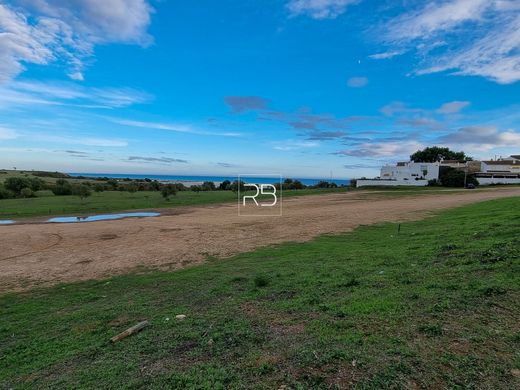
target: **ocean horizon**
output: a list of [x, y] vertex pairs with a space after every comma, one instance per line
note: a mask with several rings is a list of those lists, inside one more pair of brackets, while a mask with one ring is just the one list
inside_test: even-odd
[[[118, 179], [130, 178], [131, 179], [147, 179], [161, 181], [168, 181], [191, 182], [195, 183], [209, 181], [216, 183], [220, 183], [226, 180], [232, 181], [237, 180], [237, 176], [215, 176], [209, 175], [205, 176], [191, 175], [165, 175], [143, 174], [131, 174], [97, 173], [67, 173], [71, 176], [75, 177], [79, 176], [90, 177], [104, 177]], [[322, 181], [332, 182], [338, 185], [350, 185], [350, 179], [320, 178], [307, 178], [289, 177], [292, 179], [299, 180], [305, 185], [314, 185]], [[258, 184], [269, 184], [276, 183], [280, 180], [279, 177], [258, 176], [260, 177], [252, 176]], [[241, 175], [243, 178], [249, 176], [245, 175]], [[287, 178], [282, 177], [282, 181]]]

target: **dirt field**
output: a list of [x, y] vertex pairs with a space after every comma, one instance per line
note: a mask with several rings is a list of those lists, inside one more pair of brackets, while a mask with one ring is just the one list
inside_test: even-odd
[[428, 212], [501, 197], [520, 196], [520, 188], [496, 188], [483, 191], [467, 191], [441, 195], [423, 195], [393, 199], [364, 194], [359, 192], [301, 197], [283, 200], [283, 217], [238, 217], [236, 204], [172, 209], [162, 217], [75, 224], [32, 224], [8, 226], [0, 226], [0, 292], [26, 289], [38, 285], [47, 285], [59, 282], [99, 278], [128, 272], [140, 267], [152, 267], [164, 269], [173, 269], [203, 262], [207, 256], [225, 257], [266, 245], [290, 241], [307, 241], [320, 234], [344, 232], [359, 226], [385, 221], [396, 221], [418, 219], [425, 216]]

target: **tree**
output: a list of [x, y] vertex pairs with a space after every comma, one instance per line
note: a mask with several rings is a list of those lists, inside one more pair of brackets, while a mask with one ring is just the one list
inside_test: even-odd
[[242, 193], [245, 189], [245, 184], [241, 179], [240, 182], [237, 180], [236, 180], [231, 183], [230, 188], [233, 192], [237, 192], [240, 190]]
[[91, 188], [84, 184], [80, 184], [72, 187], [72, 194], [80, 197], [81, 201], [90, 196], [91, 196], [92, 193]]
[[58, 179], [56, 182], [55, 186], [52, 190], [54, 194], [58, 196], [61, 195], [71, 195], [72, 193], [72, 186], [69, 181], [68, 181], [64, 179]]
[[192, 185], [190, 188], [192, 192], [198, 193], [202, 190], [201, 186], [197, 185]]
[[319, 183], [314, 186], [317, 188], [328, 188], [330, 187], [330, 183], [326, 181], [320, 181]]
[[442, 171], [440, 176], [440, 180], [443, 186], [448, 187], [464, 187], [465, 183], [468, 184], [472, 184], [478, 186], [479, 183], [473, 175], [468, 175], [463, 171], [452, 168], [448, 168]]
[[104, 191], [104, 186], [100, 183], [96, 183], [94, 186], [94, 191], [98, 193]]
[[27, 188], [31, 189], [33, 191], [37, 191], [44, 188], [46, 184], [42, 180], [38, 178], [20, 177], [10, 177], [6, 179], [4, 184], [6, 189], [11, 191], [17, 195], [20, 195], [22, 189]]
[[214, 182], [210, 181], [204, 181], [202, 185], [202, 190], [205, 191], [212, 191], [216, 189]]
[[11, 191], [7, 189], [0, 183], [0, 199], [6, 199], [14, 197], [14, 195]]
[[176, 188], [175, 184], [166, 184], [162, 186], [161, 190], [161, 194], [164, 199], [168, 201], [170, 196], [172, 196], [176, 195], [177, 191], [177, 186]]
[[428, 147], [422, 150], [416, 152], [410, 156], [411, 161], [416, 162], [432, 163], [444, 160], [471, 161], [473, 159], [466, 155], [463, 151], [457, 152], [453, 151], [446, 147], [432, 146], [434, 147]]
[[221, 190], [230, 190], [231, 182], [228, 180], [224, 180], [224, 181], [220, 183], [219, 188]]

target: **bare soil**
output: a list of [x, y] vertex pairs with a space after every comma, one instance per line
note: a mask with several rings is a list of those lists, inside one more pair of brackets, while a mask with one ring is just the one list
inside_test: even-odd
[[250, 217], [238, 216], [236, 203], [209, 206], [178, 208], [160, 217], [68, 224], [26, 224], [0, 227], [0, 292], [24, 290], [39, 285], [51, 285], [56, 283], [100, 278], [134, 271], [141, 268], [176, 269], [203, 262], [209, 256], [224, 258], [262, 246], [291, 241], [303, 242], [325, 233], [336, 233], [350, 231], [358, 226], [387, 221], [417, 220], [434, 211], [487, 200], [520, 195], [520, 188], [496, 188], [486, 190], [455, 192], [448, 194], [421, 195], [393, 198], [357, 192], [298, 197], [294, 197], [283, 201], [283, 217]]

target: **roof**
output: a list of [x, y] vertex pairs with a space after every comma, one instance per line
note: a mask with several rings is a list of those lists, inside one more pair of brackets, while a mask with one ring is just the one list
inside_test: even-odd
[[520, 155], [511, 155], [512, 158], [516, 159], [520, 159]]
[[520, 161], [510, 160], [502, 160], [498, 161], [492, 160], [494, 161], [481, 161], [487, 165], [519, 165], [520, 167]]

